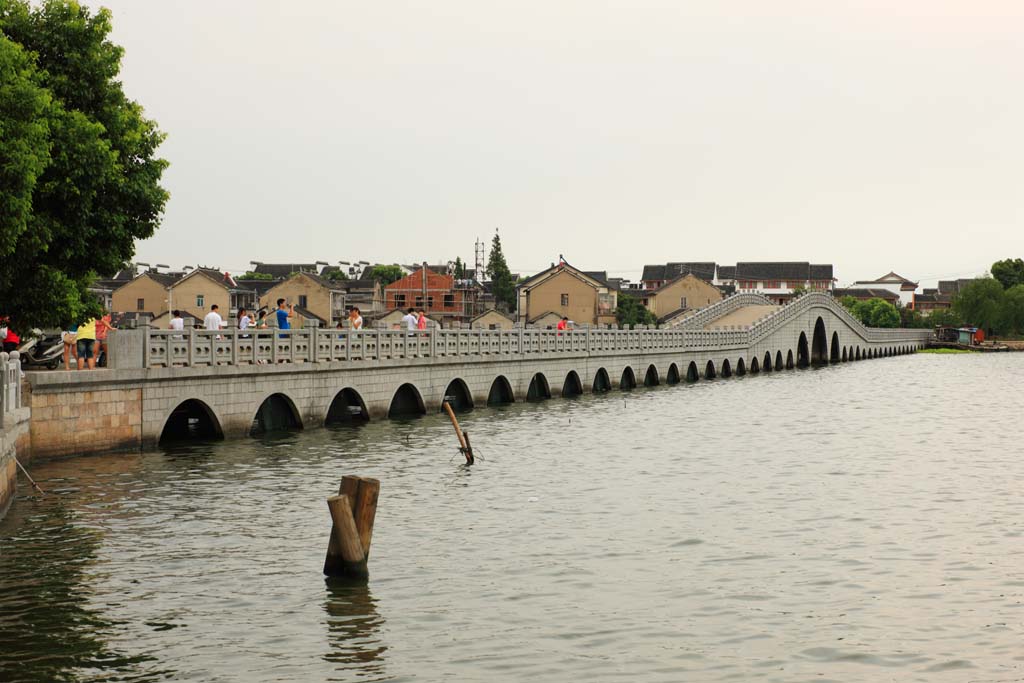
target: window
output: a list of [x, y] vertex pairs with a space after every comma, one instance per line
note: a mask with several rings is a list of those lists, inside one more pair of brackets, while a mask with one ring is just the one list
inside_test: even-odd
[[298, 306], [302, 308], [308, 308], [308, 302], [307, 295], [303, 294], [298, 295]]
[[781, 289], [781, 281], [764, 281], [763, 285], [765, 289]]
[[429, 309], [433, 309], [434, 305], [434, 297], [432, 296], [428, 296], [427, 299], [427, 308]]
[[569, 304], [569, 295], [566, 293], [562, 293], [561, 296], [561, 306], [568, 306]]
[[444, 294], [443, 297], [443, 308], [451, 308], [455, 306], [455, 298], [453, 294]]
[[197, 308], [204, 308], [205, 304], [205, 299], [203, 294], [197, 294], [196, 297], [196, 304], [195, 304]]
[[680, 309], [686, 309], [687, 307], [687, 298], [685, 297], [681, 297], [680, 302]]
[[406, 298], [404, 294], [394, 294], [394, 307], [404, 307], [406, 302]]
[[423, 297], [421, 296], [416, 296], [415, 298], [415, 302], [414, 306], [417, 308], [422, 308], [423, 306]]
[[751, 290], [756, 289], [757, 285], [757, 281], [748, 281], [744, 280], [739, 282], [739, 288], [742, 290]]
[[139, 298], [138, 300], [137, 298], [137, 310], [140, 311], [144, 311], [145, 309], [145, 301], [143, 298]]

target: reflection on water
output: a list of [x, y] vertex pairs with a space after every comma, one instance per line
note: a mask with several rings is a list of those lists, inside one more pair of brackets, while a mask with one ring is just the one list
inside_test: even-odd
[[326, 596], [324, 607], [328, 615], [328, 652], [324, 656], [325, 660], [354, 670], [364, 677], [384, 673], [383, 659], [388, 647], [382, 642], [380, 631], [383, 621], [367, 582], [332, 578], [326, 580]]
[[[271, 433], [252, 439], [180, 445], [147, 454], [92, 457], [38, 465], [34, 472], [49, 495], [36, 497], [26, 483], [0, 530], [0, 681], [581, 680], [605, 681], [996, 680], [1020, 679], [1024, 579], [1019, 482], [1024, 475], [1017, 416], [1024, 412], [1024, 356], [915, 356], [658, 388], [475, 410], [459, 417], [479, 456], [477, 465], [466, 469], [446, 417]], [[321, 572], [331, 523], [325, 502], [345, 473], [376, 477], [382, 482], [368, 583], [325, 582]], [[991, 400], [960, 400], [966, 387], [985, 387]]]

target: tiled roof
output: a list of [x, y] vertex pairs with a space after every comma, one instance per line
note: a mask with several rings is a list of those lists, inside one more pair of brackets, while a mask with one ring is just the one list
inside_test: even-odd
[[807, 262], [739, 262], [735, 268], [735, 279], [751, 281], [776, 280], [786, 281], [793, 280], [833, 280], [833, 266], [829, 264], [811, 264]]
[[236, 284], [239, 289], [254, 291], [261, 296], [280, 282], [273, 280], [254, 280], [250, 279], [242, 280], [236, 280]]
[[736, 266], [718, 266], [718, 276], [720, 280], [734, 280], [736, 273]]
[[684, 274], [691, 273], [704, 280], [711, 281], [715, 278], [716, 262], [671, 262], [664, 265], [645, 265], [641, 279], [647, 281], [668, 280]]
[[253, 272], [268, 274], [276, 278], [281, 279], [287, 278], [292, 272], [306, 272], [317, 273], [317, 264], [304, 264], [300, 263], [284, 264], [258, 263]]
[[899, 300], [899, 296], [890, 290], [879, 288], [844, 288], [834, 290], [833, 295], [836, 298], [841, 298], [845, 296], [851, 296], [858, 299], [864, 299], [879, 298], [888, 301], [894, 301]]
[[168, 287], [177, 282], [178, 278], [167, 274], [160, 273], [153, 271], [149, 271], [144, 273], [164, 287]]

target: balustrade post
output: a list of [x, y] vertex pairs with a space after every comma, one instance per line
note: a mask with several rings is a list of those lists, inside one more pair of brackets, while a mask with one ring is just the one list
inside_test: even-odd
[[236, 326], [231, 329], [231, 336], [232, 340], [231, 347], [231, 365], [238, 365], [239, 343], [239, 330]]
[[430, 330], [430, 357], [434, 359], [437, 355], [437, 344], [438, 328], [435, 327]]
[[[194, 363], [195, 348], [195, 335], [196, 329], [193, 324], [189, 325], [192, 322], [190, 318], [186, 323], [188, 335], [187, 342], [187, 366], [192, 367]], [[148, 329], [144, 335], [148, 338]], [[145, 357], [142, 365], [146, 366]]]

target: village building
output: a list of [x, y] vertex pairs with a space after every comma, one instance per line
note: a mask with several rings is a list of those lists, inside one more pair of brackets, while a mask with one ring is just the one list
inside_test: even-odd
[[387, 310], [414, 308], [423, 310], [428, 316], [439, 320], [458, 321], [468, 321], [478, 313], [478, 301], [483, 290], [476, 282], [468, 280], [457, 280], [447, 273], [447, 266], [429, 266], [424, 264], [416, 271], [384, 287], [384, 306]]
[[317, 320], [323, 326], [335, 326], [337, 322], [347, 317], [346, 294], [342, 281], [327, 280], [311, 272], [297, 270], [291, 277], [275, 284], [260, 297], [260, 304], [271, 312], [277, 308], [277, 300], [282, 298], [294, 307], [296, 319], [292, 322], [295, 327], [303, 326], [307, 320]]
[[170, 289], [176, 281], [176, 277], [154, 271], [145, 271], [113, 290], [111, 294], [111, 311], [117, 313], [144, 313], [151, 317], [155, 317], [169, 310]]
[[718, 265], [714, 262], [671, 262], [663, 265], [645, 265], [641, 278], [641, 288], [645, 290], [655, 290], [661, 287], [666, 283], [683, 275], [692, 274], [698, 278], [710, 282], [715, 282]]
[[[859, 280], [849, 285], [846, 289], [865, 289], [878, 290], [883, 289], [895, 294], [901, 306], [912, 307], [914, 302], [914, 296], [919, 284], [890, 271], [889, 273], [874, 280]], [[891, 297], [878, 297], [887, 299]]]
[[229, 274], [207, 268], [196, 268], [170, 286], [169, 291], [169, 304], [161, 312], [175, 309], [189, 313], [198, 318], [204, 318], [215, 303], [219, 308], [219, 312], [225, 320], [236, 315], [238, 308], [243, 307], [254, 311], [258, 303], [256, 290], [241, 288]]
[[806, 262], [738, 262], [735, 267], [719, 266], [717, 284], [734, 287], [739, 292], [754, 292], [762, 294], [777, 304], [783, 304], [792, 299], [797, 289], [820, 291], [831, 291], [835, 284], [832, 264], [813, 264]]
[[605, 272], [585, 272], [563, 262], [537, 274], [517, 285], [517, 317], [520, 323], [539, 325], [544, 316], [552, 314], [566, 317], [578, 324], [602, 325], [616, 323], [615, 312], [617, 304], [617, 290], [607, 283]]
[[333, 284], [345, 292], [345, 306], [346, 310], [357, 306], [364, 318], [372, 318], [384, 311], [384, 289], [379, 280], [371, 279], [360, 279], [356, 280], [337, 280]]
[[642, 290], [637, 293], [643, 305], [661, 321], [691, 309], [702, 308], [719, 301], [723, 298], [721, 291], [709, 282], [688, 271], [665, 282], [659, 288]]
[[495, 330], [507, 330], [515, 328], [515, 324], [512, 318], [496, 310], [492, 309], [484, 312], [473, 318], [470, 322], [471, 329]]
[[915, 293], [912, 306], [917, 311], [926, 316], [935, 310], [943, 310], [951, 308], [953, 299], [963, 287], [975, 280], [968, 278], [955, 280], [939, 281], [937, 288], [924, 288], [921, 294]]

